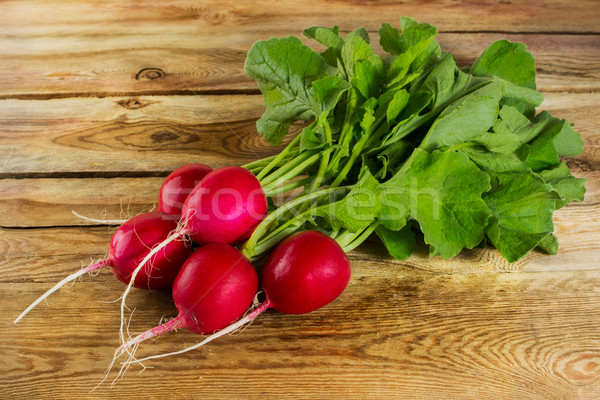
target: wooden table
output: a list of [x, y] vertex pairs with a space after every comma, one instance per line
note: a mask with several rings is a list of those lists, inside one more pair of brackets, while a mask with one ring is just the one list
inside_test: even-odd
[[[0, 2], [0, 399], [166, 398], [187, 399], [304, 399], [335, 398], [600, 399], [600, 161], [598, 128], [600, 123], [600, 1], [487, 1], [353, 2], [233, 1], [173, 2], [53, 1]], [[115, 302], [125, 287], [106, 270], [60, 290], [17, 325], [8, 324], [31, 302], [57, 281], [92, 260], [104, 257], [114, 227], [96, 226], [73, 217], [71, 209], [99, 219], [132, 216], [153, 207], [162, 177], [181, 164], [199, 162], [217, 166], [240, 164], [277, 152], [255, 132], [255, 120], [262, 114], [262, 98], [254, 82], [242, 72], [245, 54], [255, 40], [299, 34], [307, 26], [337, 24], [344, 33], [360, 25], [375, 33], [383, 21], [398, 25], [401, 14], [438, 26], [442, 48], [451, 49], [461, 63], [469, 63], [493, 40], [505, 38], [526, 43], [537, 60], [539, 88], [547, 96], [542, 108], [573, 122], [585, 141], [585, 154], [567, 161], [577, 176], [588, 178], [586, 200], [557, 211], [555, 221], [561, 248], [556, 257], [533, 253], [511, 266], [490, 249], [466, 251], [453, 260], [427, 259], [422, 248], [406, 262], [393, 261], [374, 240], [351, 253], [353, 278], [346, 292], [330, 306], [308, 315], [288, 316], [268, 311], [241, 334], [220, 339], [197, 351], [148, 363], [142, 375], [136, 366], [112, 388], [109, 383], [88, 394], [101, 379], [118, 343], [119, 307]], [[176, 313], [168, 294], [135, 291], [127, 303], [136, 307], [130, 330], [137, 333]], [[200, 339], [185, 330], [142, 344], [139, 356], [177, 350]]]

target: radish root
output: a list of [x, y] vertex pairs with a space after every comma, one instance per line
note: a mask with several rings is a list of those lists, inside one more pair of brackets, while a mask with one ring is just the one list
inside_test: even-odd
[[96, 219], [84, 216], [80, 214], [73, 210], [72, 209], [72, 213], [79, 218], [86, 221], [91, 222], [102, 224], [111, 225], [121, 225], [128, 221], [129, 220], [115, 219]]
[[166, 238], [164, 241], [153, 248], [140, 263], [133, 272], [129, 282], [121, 298], [121, 317], [120, 330], [119, 334], [122, 345], [126, 343], [124, 331], [125, 324], [125, 320], [126, 298], [132, 287], [138, 274], [141, 270], [152, 258], [155, 255], [170, 243], [187, 234], [187, 230], [184, 228], [179, 228]]
[[[271, 307], [271, 302], [267, 299], [257, 308], [236, 322], [223, 329], [212, 334], [207, 337], [201, 342], [194, 345], [175, 352], [168, 353], [151, 356], [137, 360], [128, 360], [122, 363], [124, 366], [136, 363], [142, 363], [143, 361], [181, 354], [198, 348], [218, 338], [231, 333], [251, 322], [259, 315]], [[140, 340], [138, 338], [146, 333], [146, 332], [141, 335], [122, 345], [115, 354], [118, 353], [117, 358], [126, 351], [131, 355], [135, 354], [126, 348], [137, 345], [139, 345]]]
[[87, 267], [80, 270], [66, 277], [46, 292], [40, 297], [36, 300], [16, 318], [13, 322], [15, 324], [19, 322], [25, 315], [43, 301], [54, 292], [67, 283], [76, 279], [80, 276], [105, 266], [109, 264], [110, 262], [107, 258], [96, 263], [92, 264]]

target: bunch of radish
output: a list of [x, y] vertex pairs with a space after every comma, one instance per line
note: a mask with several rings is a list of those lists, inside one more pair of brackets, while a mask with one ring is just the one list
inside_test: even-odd
[[[232, 331], [248, 323], [270, 307], [287, 314], [308, 313], [330, 303], [342, 293], [350, 280], [350, 265], [345, 253], [338, 243], [323, 233], [309, 230], [297, 233], [282, 241], [271, 253], [262, 270], [261, 284], [266, 300], [253, 310], [253, 301], [259, 293], [259, 279], [255, 268], [247, 256], [235, 247], [249, 238], [268, 213], [268, 201], [260, 181], [245, 167], [225, 167], [214, 170], [204, 165], [195, 164], [178, 168], [165, 179], [159, 194], [158, 211], [141, 214], [123, 223], [113, 235], [106, 258], [68, 276], [31, 304], [14, 322], [16, 323], [37, 305], [66, 283], [88, 272], [107, 266], [119, 280], [127, 285], [121, 300], [121, 346], [116, 350], [114, 362], [121, 354], [128, 353], [130, 358], [124, 363], [123, 369], [133, 362], [136, 346], [144, 340], [176, 328], [184, 328], [199, 334], [211, 334], [199, 344], [175, 352], [146, 358], [156, 358], [191, 350]], [[130, 339], [125, 337], [125, 300], [132, 287], [147, 289], [163, 289], [172, 287], [173, 300], [179, 312], [177, 317]]]

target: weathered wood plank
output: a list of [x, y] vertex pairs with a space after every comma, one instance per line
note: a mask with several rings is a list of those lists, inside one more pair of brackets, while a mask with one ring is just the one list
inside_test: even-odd
[[[106, 271], [60, 291], [16, 326], [6, 324], [60, 276], [73, 270], [65, 261], [52, 264], [15, 267], [27, 283], [0, 283], [0, 302], [2, 306], [0, 384], [4, 398], [157, 398], [179, 393], [194, 393], [205, 398], [261, 398], [280, 397], [282, 393], [293, 398], [434, 398], [443, 396], [471, 398], [593, 399], [600, 388], [600, 321], [596, 316], [600, 301], [600, 270], [509, 274], [434, 274], [393, 263], [385, 265], [353, 259], [353, 280], [343, 295], [329, 306], [310, 314], [292, 317], [268, 311], [241, 334], [220, 339], [199, 351], [147, 363], [151, 368], [138, 376], [137, 367], [113, 388], [106, 384], [91, 394], [87, 392], [99, 382], [118, 342], [118, 304], [108, 303], [119, 296], [124, 287]], [[166, 293], [135, 291], [127, 304], [137, 307], [131, 328], [136, 333], [157, 323], [162, 316], [173, 316], [175, 311]], [[198, 337], [184, 330], [141, 345], [139, 356], [167, 352], [198, 341]], [[33, 247], [13, 248], [13, 258], [29, 257]], [[86, 233], [76, 244], [105, 236]], [[80, 252], [99, 253], [86, 245]], [[61, 250], [50, 245], [51, 258]], [[13, 262], [1, 261], [2, 269]]]
[[[311, 1], [310, 6], [292, 0], [240, 2], [232, 0], [210, 0], [199, 3], [168, 0], [160, 2], [140, 1], [125, 3], [115, 0], [96, 2], [81, 0], [66, 3], [55, 0], [51, 1], [5, 1], [0, 5], [4, 19], [3, 34], [21, 36], [97, 35], [104, 32], [125, 35], [153, 33], [168, 35], [174, 32], [195, 33], [204, 32], [217, 34], [229, 30], [238, 31], [250, 28], [259, 31], [267, 31], [293, 29], [299, 31], [314, 25], [329, 26], [335, 24], [346, 30], [353, 29], [358, 23], [369, 29], [378, 29], [382, 21], [396, 22], [403, 15], [433, 24], [442, 31], [477, 31], [583, 33], [588, 32], [599, 33], [597, 3], [593, 0], [579, 0], [575, 8], [572, 2], [561, 0], [519, 0], [508, 2], [466, 0], [456, 1], [450, 0], [418, 1], [398, 3], [386, 0], [378, 0], [367, 2], [338, 0], [334, 2], [323, 0]], [[29, 26], [30, 21], [37, 22]]]
[[[262, 95], [227, 95], [223, 96], [158, 96], [56, 99], [52, 100], [0, 100], [0, 177], [10, 177], [14, 174], [41, 174], [48, 173], [138, 171], [166, 173], [185, 163], [204, 163], [215, 167], [234, 164], [239, 165], [276, 153], [278, 149], [270, 146], [256, 133], [255, 121], [263, 112]], [[583, 170], [600, 170], [600, 157], [597, 130], [600, 120], [597, 110], [600, 106], [600, 97], [595, 93], [548, 93], [542, 107], [560, 118], [568, 118], [586, 141], [585, 153], [577, 158]]]
[[[256, 30], [254, 24], [240, 30], [183, 34], [179, 30], [168, 34], [144, 33], [140, 36], [115, 34], [108, 30], [100, 38], [96, 35], [69, 35], [56, 37], [38, 36], [0, 36], [0, 46], [3, 50], [3, 65], [0, 69], [0, 97], [41, 98], [76, 96], [101, 96], [155, 94], [191, 94], [195, 92], [244, 91], [257, 91], [257, 85], [243, 70], [246, 54], [253, 42], [271, 37], [300, 36], [302, 29], [285, 25], [284, 29], [265, 32]], [[600, 42], [597, 35], [570, 35], [479, 33], [470, 32], [465, 34], [443, 33], [438, 36], [443, 49], [451, 50], [461, 65], [471, 64], [490, 42], [504, 38], [526, 43], [535, 58], [538, 71], [538, 83], [541, 89], [556, 91], [575, 91], [600, 90]], [[372, 31], [376, 52], [383, 54], [376, 38], [377, 26]], [[319, 49], [318, 43], [306, 41], [309, 46]]]
[[41, 227], [83, 225], [94, 225], [94, 223], [79, 218], [72, 213], [72, 210], [84, 216], [96, 219], [127, 219], [139, 214], [156, 208], [158, 194], [163, 178], [153, 177], [149, 178], [117, 178], [105, 179], [99, 178], [77, 179], [10, 179], [0, 180], [0, 207], [5, 215], [0, 222], [1, 227]]
[[255, 121], [262, 113], [262, 97], [254, 95], [234, 95], [230, 96], [169, 96], [134, 98], [75, 98], [44, 101], [5, 100], [0, 105], [0, 153], [4, 155], [0, 168], [4, 172], [33, 172], [37, 173], [79, 171], [169, 171], [183, 164], [198, 162], [215, 166], [248, 162], [273, 153], [276, 149], [269, 146], [255, 131]]

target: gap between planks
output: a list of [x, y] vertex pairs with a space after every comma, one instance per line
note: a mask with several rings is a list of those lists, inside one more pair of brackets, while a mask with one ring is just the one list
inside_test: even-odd
[[[50, 100], [74, 98], [97, 98], [120, 97], [157, 96], [215, 96], [238, 95], [263, 95], [258, 89], [224, 89], [208, 90], [202, 89], [200, 90], [165, 90], [121, 92], [87, 92], [53, 93], [4, 94], [0, 94], [0, 100]], [[543, 93], [563, 93], [567, 94], [590, 93], [600, 93], [600, 87], [549, 87], [537, 89]]]

